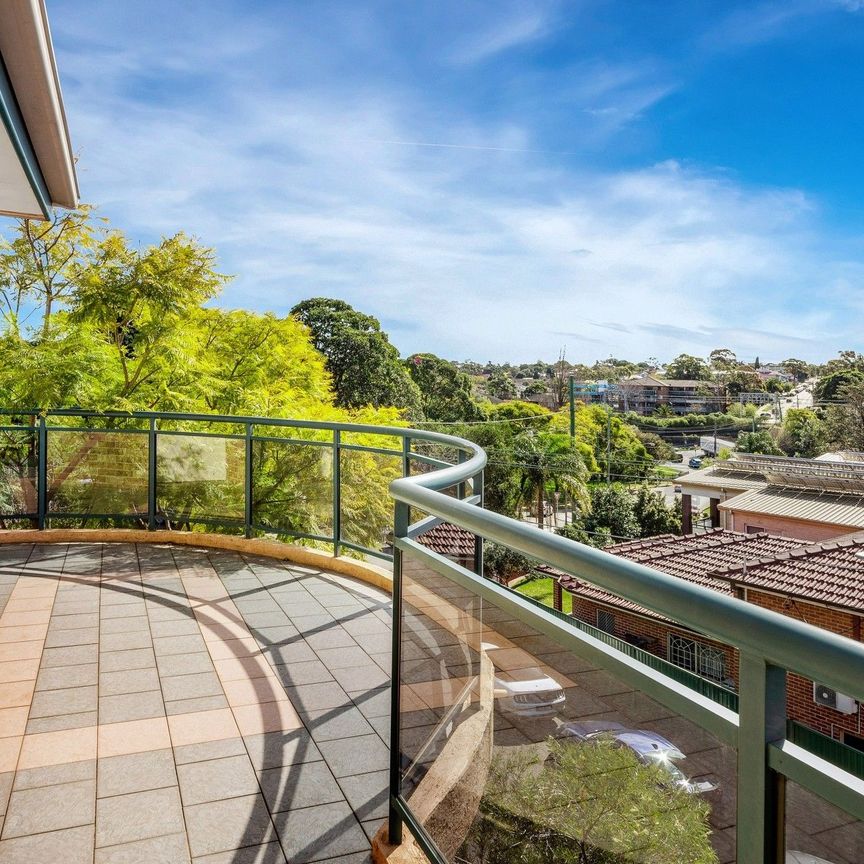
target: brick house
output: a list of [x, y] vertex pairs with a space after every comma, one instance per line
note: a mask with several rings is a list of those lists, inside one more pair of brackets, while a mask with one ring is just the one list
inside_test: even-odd
[[[850, 638], [861, 642], [864, 613], [864, 538], [850, 537], [813, 545], [765, 533], [741, 534], [720, 529], [706, 534], [681, 536], [668, 535], [610, 546], [606, 551]], [[545, 572], [555, 577], [561, 589], [573, 595], [573, 616], [707, 678], [736, 689], [738, 680], [737, 651], [577, 578], [546, 568]], [[859, 704], [802, 677], [790, 674], [788, 682], [789, 718], [864, 751], [864, 712]], [[560, 609], [561, 592], [556, 590], [556, 606]]]

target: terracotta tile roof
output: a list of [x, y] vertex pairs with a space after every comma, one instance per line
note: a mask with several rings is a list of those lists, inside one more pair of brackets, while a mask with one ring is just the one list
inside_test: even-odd
[[857, 611], [864, 611], [864, 538], [841, 537], [828, 542], [800, 547], [775, 555], [717, 570], [717, 577], [745, 586], [764, 589]]
[[472, 558], [475, 553], [475, 534], [465, 529], [447, 522], [443, 522], [436, 525], [417, 538], [418, 542], [425, 546], [442, 555], [453, 558]]
[[[802, 541], [763, 533], [745, 534], [718, 529], [705, 534], [674, 537], [669, 535], [610, 546], [605, 551], [731, 596], [738, 586], [758, 588], [855, 611], [864, 611], [864, 536], [848, 537], [813, 545], [803, 545]], [[659, 620], [668, 619], [583, 580], [547, 567], [539, 567], [541, 571], [558, 579], [566, 590], [583, 597]]]

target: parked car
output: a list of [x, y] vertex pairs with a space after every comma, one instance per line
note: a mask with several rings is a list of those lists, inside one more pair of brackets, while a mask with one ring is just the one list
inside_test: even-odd
[[831, 861], [799, 851], [786, 851], [785, 864], [834, 864]]
[[695, 456], [689, 460], [688, 464], [691, 469], [699, 469], [702, 465], [702, 461], [701, 457]]
[[523, 680], [508, 680], [496, 675], [494, 682], [494, 694], [499, 699], [498, 706], [501, 710], [523, 716], [546, 716], [556, 713], [557, 708], [565, 702], [566, 697], [563, 689], [557, 681], [538, 668], [519, 670]]
[[665, 785], [676, 787], [692, 794], [701, 794], [716, 790], [718, 785], [709, 781], [692, 781], [682, 771], [676, 763], [686, 759], [685, 754], [674, 744], [659, 734], [651, 731], [630, 729], [615, 721], [598, 721], [571, 722], [563, 723], [556, 732], [558, 738], [580, 742], [613, 741], [616, 746], [626, 747], [645, 765], [655, 765], [662, 769], [666, 777]]

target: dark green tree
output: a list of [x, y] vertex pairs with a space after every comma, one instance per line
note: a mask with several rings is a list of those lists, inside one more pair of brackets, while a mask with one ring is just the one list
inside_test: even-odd
[[483, 420], [485, 417], [484, 409], [473, 399], [471, 379], [453, 364], [432, 354], [425, 353], [412, 355], [405, 364], [412, 380], [418, 389], [421, 409], [428, 420], [446, 423]]
[[511, 377], [503, 371], [498, 371], [490, 376], [486, 382], [486, 388], [487, 392], [491, 397], [503, 400], [515, 399], [518, 396], [516, 387]]
[[651, 537], [665, 533], [678, 534], [681, 530], [681, 515], [680, 508], [667, 506], [662, 494], [643, 484], [637, 491], [633, 504], [633, 514], [640, 527], [640, 537]]
[[736, 451], [741, 452], [765, 455], [783, 455], [783, 452], [769, 431], [765, 430], [758, 430], [749, 432], [743, 431], [738, 434], [736, 445]]
[[835, 371], [819, 379], [815, 387], [815, 395], [818, 401], [832, 401], [843, 398], [840, 391], [850, 385], [864, 382], [864, 372], [852, 368], [848, 368], [840, 371]]
[[700, 358], [686, 354], [681, 354], [675, 358], [666, 366], [665, 373], [665, 377], [671, 379], [702, 380], [710, 380], [711, 376], [711, 372], [705, 361]]
[[327, 368], [332, 377], [337, 405], [345, 408], [378, 407], [391, 406], [405, 409], [414, 414], [420, 410], [420, 395], [399, 357], [399, 353], [381, 329], [379, 321], [373, 317], [357, 311], [344, 301], [327, 298], [312, 298], [296, 305], [290, 312], [294, 317], [309, 328], [314, 346], [325, 356]]

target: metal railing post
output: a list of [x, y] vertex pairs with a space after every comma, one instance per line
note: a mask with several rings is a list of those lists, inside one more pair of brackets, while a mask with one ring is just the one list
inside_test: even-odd
[[339, 429], [333, 429], [333, 463], [332, 476], [333, 488], [332, 492], [333, 504], [332, 522], [333, 526], [333, 554], [335, 558], [340, 555], [341, 541], [341, 462], [340, 449], [341, 435]]
[[46, 528], [47, 512], [47, 427], [45, 415], [39, 417], [38, 438], [37, 471], [37, 508], [38, 526], [40, 530]]
[[156, 529], [157, 487], [157, 437], [156, 418], [151, 418], [149, 423], [148, 444], [148, 530], [152, 531]]
[[[392, 602], [391, 687], [390, 746], [388, 830], [388, 839], [391, 845], [399, 845], [402, 841], [402, 817], [396, 805], [396, 801], [400, 793], [401, 779], [401, 750], [400, 731], [401, 709], [401, 684], [400, 680], [402, 623], [403, 553], [397, 547], [394, 551], [394, 560]], [[402, 538], [407, 536], [410, 520], [410, 507], [406, 504], [396, 501], [394, 511], [394, 538]], [[407, 448], [410, 452], [410, 441], [406, 436]]]
[[[474, 569], [476, 574], [482, 578], [484, 577], [484, 538], [480, 535], [475, 533], [475, 554]], [[485, 493], [484, 489], [485, 483], [484, 471], [482, 470], [473, 478], [474, 494], [479, 495], [480, 499], [477, 505], [481, 508], [485, 507]]]
[[768, 743], [786, 738], [786, 670], [767, 663], [763, 658], [742, 651], [739, 656], [740, 689], [737, 764], [737, 861], [741, 864], [782, 864], [785, 857], [783, 794], [782, 781], [768, 766]]
[[245, 535], [247, 539], [252, 537], [253, 530], [252, 526], [253, 516], [253, 423], [247, 423], [245, 427], [245, 459], [244, 482], [244, 517]]

